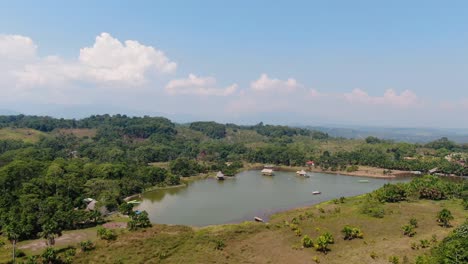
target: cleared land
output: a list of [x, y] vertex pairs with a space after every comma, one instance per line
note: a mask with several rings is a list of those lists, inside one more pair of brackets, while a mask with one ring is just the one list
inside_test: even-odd
[[[313, 258], [317, 257], [321, 263], [388, 263], [389, 256], [398, 256], [401, 262], [405, 255], [411, 262], [417, 256], [427, 252], [429, 248], [415, 250], [410, 248], [412, 243], [419, 244], [423, 238], [430, 241], [434, 235], [441, 241], [453, 228], [441, 228], [435, 220], [436, 213], [445, 207], [451, 210], [455, 218], [452, 223], [456, 226], [462, 223], [468, 216], [468, 212], [463, 209], [459, 200], [441, 201], [437, 202], [424, 200], [412, 202], [404, 202], [385, 205], [386, 214], [384, 218], [374, 218], [360, 213], [360, 207], [364, 200], [363, 196], [347, 199], [342, 205], [329, 202], [309, 207], [292, 210], [274, 215], [268, 224], [249, 222], [240, 224], [213, 226], [199, 229], [183, 226], [156, 225], [152, 228], [137, 232], [130, 232], [123, 234], [114, 242], [97, 241], [97, 249], [89, 253], [78, 253], [75, 263], [313, 263]], [[301, 236], [297, 236], [284, 222], [291, 222], [294, 217], [300, 219], [298, 225], [303, 235], [307, 234], [314, 239], [319, 235], [328, 231], [335, 237], [335, 243], [330, 246], [331, 251], [326, 254], [321, 253], [312, 248], [301, 248]], [[364, 238], [345, 242], [340, 231], [346, 224], [361, 228], [364, 233]], [[401, 226], [408, 223], [410, 218], [416, 218], [418, 222], [417, 234], [411, 238], [403, 235]]]
[[45, 133], [37, 130], [32, 129], [20, 128], [1, 128], [0, 131], [0, 140], [21, 140], [25, 142], [31, 143], [35, 143], [38, 142], [41, 137], [45, 137], [49, 135]]

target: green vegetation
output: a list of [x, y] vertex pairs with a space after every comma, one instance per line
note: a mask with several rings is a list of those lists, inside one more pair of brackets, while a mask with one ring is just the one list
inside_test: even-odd
[[357, 227], [345, 226], [341, 232], [342, 232], [344, 240], [352, 240], [357, 238], [361, 239], [363, 238], [363, 234], [361, 230], [358, 228]]
[[450, 221], [454, 219], [453, 215], [452, 215], [451, 211], [445, 208], [444, 207], [437, 215], [437, 222], [439, 222], [441, 226], [446, 227], [450, 227]]
[[[127, 227], [137, 233], [160, 228], [152, 227], [146, 213], [133, 214], [133, 207], [125, 202], [125, 198], [155, 187], [177, 186], [181, 183], [181, 179], [199, 175], [212, 175], [218, 170], [227, 175], [234, 175], [247, 164], [271, 163], [276, 165], [305, 167], [305, 162], [312, 159], [321, 170], [355, 172], [362, 166], [378, 167], [380, 172], [392, 170], [417, 170], [424, 173], [434, 168], [441, 174], [468, 174], [468, 169], [462, 162], [468, 151], [468, 145], [455, 144], [447, 139], [441, 139], [424, 145], [393, 142], [370, 137], [365, 140], [350, 140], [330, 137], [325, 133], [299, 128], [259, 124], [252, 126], [241, 126], [211, 122], [196, 122], [186, 125], [176, 124], [165, 118], [157, 117], [130, 117], [123, 115], [99, 115], [79, 120], [19, 115], [0, 117], [0, 190], [0, 229], [3, 236], [12, 242], [0, 247], [0, 251], [8, 251], [10, 256], [25, 240], [42, 238], [49, 246], [53, 246], [63, 233], [73, 230], [87, 230], [104, 222], [102, 215], [117, 210], [132, 217]], [[358, 204], [344, 198], [335, 201], [332, 208], [319, 207], [319, 217], [315, 217], [311, 211], [304, 212], [287, 228], [297, 243], [303, 233], [315, 238], [321, 252], [334, 252], [336, 244], [330, 247], [330, 238], [326, 233], [321, 235], [307, 226], [312, 222], [330, 220], [330, 214], [337, 218], [353, 216], [356, 212], [367, 221], [386, 221], [393, 218], [398, 210], [392, 207], [392, 203], [405, 203], [423, 200], [445, 202], [456, 198], [459, 206], [467, 208], [468, 202], [466, 183], [446, 181], [434, 176], [420, 177], [408, 184], [389, 185], [360, 199]], [[175, 245], [196, 242], [203, 243], [206, 233], [183, 229], [177, 237], [177, 244], [170, 239], [158, 246], [157, 259], [172, 258]], [[230, 251], [231, 237], [210, 237], [209, 248], [224, 252]], [[450, 208], [454, 218], [444, 216], [437, 218], [444, 227], [456, 223], [456, 208]], [[113, 235], [111, 230], [102, 230], [98, 235], [104, 240], [113, 240]], [[241, 238], [246, 238], [259, 227], [249, 227], [242, 230]], [[94, 246], [94, 242], [87, 242], [79, 247], [83, 251], [90, 251]], [[425, 229], [423, 219], [418, 216], [418, 237]], [[366, 227], [367, 225], [357, 222], [339, 223], [341, 227], [348, 225]], [[55, 254], [64, 261], [68, 257], [61, 250]], [[342, 231], [329, 228], [331, 237], [338, 235]], [[54, 252], [50, 251], [39, 259], [53, 258]], [[397, 233], [404, 223], [399, 222], [398, 227], [392, 231]], [[433, 222], [437, 212], [431, 212]], [[117, 240], [127, 239], [119, 234]], [[366, 237], [373, 236], [365, 229]], [[276, 228], [270, 225], [271, 232], [275, 232]], [[89, 198], [95, 201], [91, 207]], [[155, 241], [162, 239], [159, 233]], [[228, 233], [237, 238], [237, 233]]]

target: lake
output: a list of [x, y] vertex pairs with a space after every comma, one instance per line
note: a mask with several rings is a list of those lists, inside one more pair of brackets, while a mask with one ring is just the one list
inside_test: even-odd
[[[370, 192], [389, 182], [398, 182], [405, 181], [409, 179], [380, 179], [319, 173], [309, 173], [310, 178], [300, 177], [291, 172], [275, 172], [274, 176], [262, 176], [260, 171], [252, 170], [237, 174], [234, 178], [221, 181], [212, 178], [190, 182], [186, 187], [161, 190], [144, 193], [138, 209], [148, 211], [151, 222], [162, 224], [177, 224], [199, 226], [239, 222], [246, 220], [251, 220], [256, 216], [266, 219], [273, 213], [297, 207], [309, 205], [341, 197], [353, 196]], [[320, 191], [321, 195], [313, 195], [312, 191]], [[362, 183], [358, 180], [367, 180], [370, 182]]]

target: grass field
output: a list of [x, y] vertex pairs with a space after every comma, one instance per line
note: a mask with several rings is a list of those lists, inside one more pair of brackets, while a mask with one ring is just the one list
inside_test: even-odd
[[4, 140], [8, 139], [13, 140], [21, 140], [25, 142], [32, 143], [38, 142], [40, 138], [47, 135], [46, 133], [36, 130], [32, 129], [16, 128], [1, 128], [0, 131], [0, 140]]
[[[438, 202], [426, 201], [405, 202], [385, 205], [386, 213], [384, 218], [374, 218], [360, 213], [360, 207], [364, 197], [354, 197], [346, 200], [344, 204], [336, 204], [329, 202], [309, 207], [292, 210], [274, 215], [268, 224], [249, 222], [237, 224], [195, 228], [179, 226], [156, 225], [152, 228], [141, 231], [122, 234], [115, 242], [98, 242], [96, 251], [88, 253], [78, 253], [75, 263], [313, 263], [314, 256], [322, 263], [388, 263], [389, 256], [398, 256], [401, 262], [405, 256], [411, 262], [417, 256], [429, 251], [429, 248], [414, 250], [410, 245], [424, 239], [431, 241], [434, 235], [441, 241], [453, 228], [441, 228], [435, 220], [436, 213], [444, 208], [451, 210], [455, 218], [452, 223], [456, 226], [462, 223], [468, 216], [468, 212], [464, 211], [459, 200], [442, 201]], [[307, 234], [314, 239], [325, 231], [331, 232], [336, 242], [330, 246], [331, 251], [326, 254], [321, 253], [312, 248], [301, 248], [301, 237], [296, 235], [283, 221], [290, 221], [295, 217], [300, 220], [298, 225], [303, 235]], [[343, 240], [341, 230], [346, 224], [361, 228], [365, 238], [348, 241]], [[418, 220], [417, 234], [412, 238], [404, 236], [400, 228], [413, 217]]]

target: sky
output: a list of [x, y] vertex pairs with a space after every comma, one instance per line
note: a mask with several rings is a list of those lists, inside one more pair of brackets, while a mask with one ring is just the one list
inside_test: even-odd
[[468, 5], [467, 1], [374, 1], [370, 0], [340, 1], [243, 1], [174, 0], [168, 1], [18, 1], [0, 1], [0, 112], [18, 112], [30, 114], [80, 118], [93, 114], [163, 115], [176, 121], [211, 120], [221, 122], [319, 125], [326, 124], [347, 124], [377, 126], [433, 127], [468, 128]]

